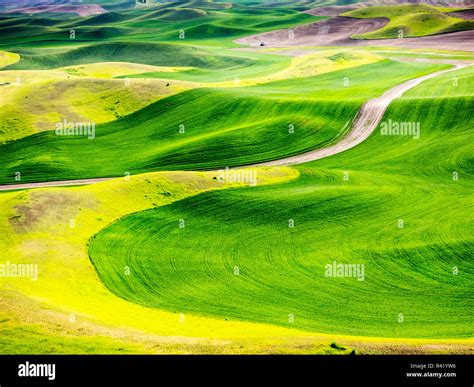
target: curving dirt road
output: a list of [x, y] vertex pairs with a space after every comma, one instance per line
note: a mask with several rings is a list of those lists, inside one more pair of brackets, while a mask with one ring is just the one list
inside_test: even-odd
[[261, 47], [262, 42], [266, 47], [316, 46], [349, 45], [352, 41], [351, 36], [375, 31], [385, 26], [389, 21], [388, 19], [380, 18], [360, 19], [340, 16], [336, 16], [313, 23], [297, 26], [293, 28], [273, 31], [258, 34], [245, 37], [235, 40], [235, 43], [246, 45], [250, 47]]
[[472, 65], [469, 63], [455, 63], [454, 68], [443, 70], [410, 80], [398, 85], [387, 91], [379, 97], [368, 101], [363, 104], [356, 116], [353, 122], [351, 131], [337, 143], [331, 146], [314, 150], [298, 155], [268, 162], [262, 163], [254, 164], [251, 166], [286, 166], [305, 163], [334, 155], [352, 148], [359, 144], [369, 137], [379, 124], [388, 106], [393, 100], [402, 96], [405, 92], [426, 80], [448, 72]]
[[23, 189], [40, 188], [51, 187], [68, 186], [72, 186], [87, 185], [109, 180], [114, 178], [92, 178], [90, 179], [69, 180], [59, 181], [40, 182], [34, 183], [28, 183], [8, 185], [0, 185], [0, 191], [7, 191]]
[[[368, 138], [378, 125], [390, 103], [395, 99], [400, 97], [408, 90], [416, 86], [426, 80], [448, 72], [472, 65], [472, 63], [458, 62], [453, 62], [454, 67], [449, 69], [443, 70], [410, 80], [398, 85], [387, 91], [379, 97], [375, 98], [364, 103], [354, 119], [352, 125], [351, 131], [337, 143], [331, 146], [314, 150], [298, 155], [268, 162], [253, 164], [247, 166], [287, 166], [309, 162], [337, 154], [354, 147]], [[94, 178], [87, 179], [31, 183], [8, 185], [0, 185], [0, 191], [9, 191], [13, 190], [50, 187], [87, 185], [113, 179], [111, 178]], [[448, 62], [444, 59], [443, 63]]]

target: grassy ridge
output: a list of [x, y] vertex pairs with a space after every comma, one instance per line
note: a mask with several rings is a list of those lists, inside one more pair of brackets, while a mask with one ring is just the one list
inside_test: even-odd
[[151, 72], [135, 75], [125, 73], [126, 77], [149, 78], [182, 79], [201, 82], [213, 82], [225, 80], [231, 80], [236, 77], [245, 78], [271, 74], [282, 70], [290, 64], [290, 58], [284, 56], [240, 51], [235, 51], [219, 48], [209, 47], [178, 45], [167, 43], [143, 43], [122, 42], [118, 43], [105, 43], [70, 49], [63, 48], [34, 50], [30, 49], [15, 50], [15, 56], [21, 55], [21, 59], [5, 69], [8, 70], [18, 70], [53, 69], [68, 66], [75, 66], [105, 62], [119, 62], [172, 67], [191, 67], [181, 77], [173, 73], [165, 72]]
[[[465, 20], [445, 14], [447, 10], [425, 4], [406, 4], [397, 6], [377, 6], [358, 9], [341, 14], [345, 16], [359, 18], [388, 18], [390, 23], [378, 30], [360, 35], [353, 36], [353, 38], [370, 39], [377, 39], [424, 36], [436, 34], [474, 29], [474, 22]], [[404, 36], [399, 36], [401, 32]]]
[[[365, 142], [354, 149], [327, 159], [300, 166], [301, 177], [296, 181], [272, 187], [258, 187], [202, 194], [159, 209], [150, 210], [127, 217], [99, 233], [90, 246], [90, 256], [101, 277], [109, 289], [127, 300], [148, 306], [218, 317], [268, 323], [314, 331], [371, 336], [461, 338], [471, 337], [473, 325], [471, 287], [474, 274], [474, 266], [469, 257], [473, 247], [473, 215], [465, 209], [472, 208], [473, 169], [471, 124], [474, 100], [469, 86], [473, 81], [472, 70], [458, 71], [459, 85], [452, 84], [453, 73], [425, 82], [391, 105], [383, 121], [421, 122], [421, 135], [418, 140], [408, 136], [385, 136], [378, 130]], [[365, 264], [365, 279], [325, 277], [325, 265], [333, 262]], [[131, 276], [121, 275], [123, 266], [130, 266]], [[178, 227], [180, 219], [185, 220], [185, 228]], [[294, 228], [289, 227], [289, 218], [294, 221]], [[346, 170], [350, 179], [342, 179]], [[452, 179], [454, 170], [460, 179]]]
[[247, 86], [281, 80], [314, 76], [347, 68], [361, 66], [365, 64], [373, 63], [383, 60], [382, 56], [359, 50], [342, 51], [335, 49], [312, 53], [294, 57], [279, 55], [264, 54], [263, 58], [257, 53], [246, 53], [249, 59], [257, 59], [251, 66], [236, 66], [223, 69], [211, 70], [192, 68], [177, 72], [148, 72], [132, 74], [128, 78], [158, 78], [173, 79], [197, 82], [218, 83], [222, 86]]
[[[227, 166], [243, 165], [280, 158], [325, 145], [336, 140], [347, 122], [353, 118], [361, 104], [367, 99], [379, 95], [385, 90], [403, 81], [438, 69], [443, 66], [421, 63], [403, 64], [396, 62], [385, 61], [313, 77], [273, 82], [257, 86], [232, 89], [196, 89], [163, 99], [139, 111], [114, 122], [97, 126], [94, 139], [90, 140], [85, 136], [58, 136], [53, 132], [43, 132], [1, 146], [0, 161], [4, 166], [0, 173], [0, 182], [13, 184], [16, 171], [21, 173], [23, 182], [107, 176], [123, 176], [124, 172], [136, 173], [154, 170], [209, 169]], [[291, 124], [295, 129], [295, 135], [288, 132]], [[376, 79], [372, 76], [375, 71], [380, 75]], [[344, 78], [351, 79], [347, 87]], [[178, 131], [183, 124], [184, 134]]]
[[[112, 121], [138, 110], [159, 99], [182, 91], [191, 88], [186, 83], [175, 81], [170, 85], [166, 80], [135, 80], [127, 84], [122, 80], [117, 80], [104, 78], [100, 79], [77, 76], [69, 76], [68, 73], [78, 74], [84, 69], [84, 65], [76, 69], [70, 68], [60, 71], [51, 71], [44, 77], [39, 76], [33, 71], [27, 73], [14, 71], [5, 73], [3, 79], [11, 83], [7, 86], [3, 86], [4, 91], [0, 116], [0, 142], [13, 141], [43, 131], [49, 131], [54, 130], [57, 123], [66, 120], [70, 122], [93, 122], [97, 124]], [[16, 77], [21, 77], [24, 83], [21, 88], [15, 85]], [[121, 66], [126, 71], [134, 71], [132, 66]], [[120, 70], [120, 66], [109, 64], [109, 68]], [[90, 70], [101, 72], [99, 65]]]
[[[352, 51], [341, 56], [339, 50], [331, 50], [295, 58], [285, 56], [238, 52], [228, 52], [236, 61], [226, 61], [226, 68], [168, 67], [136, 64], [128, 62], [103, 62], [61, 67], [42, 71], [28, 70], [13, 70], [3, 71], [0, 75], [3, 86], [2, 110], [0, 114], [0, 141], [11, 141], [40, 131], [53, 130], [57, 122], [65, 119], [70, 122], [93, 122], [97, 124], [114, 120], [139, 109], [168, 95], [199, 87], [242, 87], [297, 77], [306, 77], [347, 68], [380, 61], [382, 57], [361, 51]], [[47, 59], [52, 56], [55, 65], [63, 64], [57, 59], [61, 52], [46, 54]], [[81, 58], [85, 61], [89, 57], [83, 53], [74, 59]], [[116, 55], [115, 59], [128, 59], [125, 55]], [[226, 56], [221, 52], [216, 55], [225, 60]], [[16, 83], [21, 79], [21, 87]], [[111, 79], [115, 77], [125, 80]]]

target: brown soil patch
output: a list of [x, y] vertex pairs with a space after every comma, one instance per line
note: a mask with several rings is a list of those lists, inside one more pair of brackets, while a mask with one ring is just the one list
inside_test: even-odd
[[312, 46], [345, 45], [351, 36], [358, 34], [362, 34], [380, 29], [388, 23], [388, 19], [381, 18], [373, 19], [360, 19], [337, 16], [332, 18], [309, 24], [298, 26], [292, 29], [288, 29], [268, 32], [247, 37], [236, 40], [237, 43], [252, 46], [250, 47], [261, 46], [262, 42], [265, 46], [276, 47], [301, 46]]
[[[23, 233], [34, 231], [38, 224], [49, 223], [54, 224], [67, 223], [76, 216], [78, 212], [82, 210], [80, 207], [83, 199], [73, 194], [66, 194], [63, 192], [34, 191], [29, 193], [28, 201], [15, 207], [15, 215], [8, 220], [16, 232]], [[89, 205], [94, 208], [96, 204], [92, 198], [89, 198]]]
[[459, 18], [467, 20], [474, 20], [474, 9], [467, 9], [469, 10], [464, 10], [460, 11], [450, 12], [449, 15]]
[[[375, 19], [361, 19], [339, 16], [317, 22], [288, 29], [263, 33], [239, 39], [234, 42], [252, 47], [281, 47], [304, 46], [376, 46], [433, 49], [467, 51], [474, 51], [474, 30], [449, 33], [415, 38], [391, 39], [351, 39], [352, 36], [377, 30], [387, 25], [388, 19], [379, 18]], [[469, 16], [470, 12], [465, 14]]]

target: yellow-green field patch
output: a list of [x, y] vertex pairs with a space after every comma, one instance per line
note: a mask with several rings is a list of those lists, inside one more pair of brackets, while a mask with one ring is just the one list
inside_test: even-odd
[[19, 61], [21, 56], [17, 54], [4, 51], [0, 51], [0, 68], [13, 64]]
[[100, 78], [111, 78], [148, 72], [172, 72], [185, 71], [191, 69], [188, 67], [176, 67], [156, 66], [132, 63], [124, 62], [101, 62], [97, 63], [63, 67], [59, 69], [70, 75]]

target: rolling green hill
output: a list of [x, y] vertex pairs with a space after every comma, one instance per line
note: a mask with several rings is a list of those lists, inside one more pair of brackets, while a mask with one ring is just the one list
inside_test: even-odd
[[[378, 30], [360, 35], [353, 36], [353, 38], [368, 39], [411, 37], [431, 35], [449, 32], [460, 31], [474, 29], [474, 22], [460, 19], [446, 14], [448, 10], [424, 4], [406, 4], [395, 6], [376, 6], [358, 9], [344, 13], [342, 16], [361, 18], [388, 18], [390, 23]], [[403, 36], [399, 35], [403, 32]]]
[[55, 53], [44, 55], [24, 54], [20, 51], [21, 61], [7, 68], [9, 70], [38, 69], [48, 69], [67, 66], [100, 62], [134, 62], [144, 64], [162, 66], [182, 66], [212, 68], [224, 67], [242, 64], [248, 64], [252, 62], [242, 57], [234, 56], [216, 55], [211, 51], [197, 47], [180, 45], [180, 46], [164, 43], [106, 43], [81, 47], [62, 53]]
[[[384, 61], [325, 74], [320, 76], [278, 81], [251, 87], [224, 89], [196, 89], [165, 98], [135, 113], [108, 124], [98, 125], [95, 129], [94, 140], [84, 136], [57, 136], [54, 131], [43, 132], [0, 146], [0, 161], [3, 166], [0, 173], [0, 183], [14, 183], [15, 172], [21, 172], [23, 182], [111, 176], [122, 176], [125, 172], [136, 173], [154, 170], [183, 170], [208, 169], [267, 161], [299, 153], [326, 145], [337, 140], [348, 120], [352, 119], [364, 101], [403, 81], [438, 69], [443, 66], [423, 63], [402, 64], [398, 62]], [[289, 133], [289, 125], [296, 127], [295, 135]], [[351, 79], [350, 87], [343, 83], [344, 77]], [[183, 124], [184, 134], [178, 131]], [[372, 77], [374, 72], [380, 75], [376, 78]]]
[[[33, 281], [0, 276], [0, 353], [316, 353], [320, 354], [379, 353], [472, 353], [474, 346], [472, 309], [474, 205], [473, 66], [427, 80], [390, 104], [379, 127], [360, 145], [333, 156], [301, 165], [244, 168], [257, 179], [256, 185], [234, 181], [219, 182], [220, 169], [276, 160], [338, 143], [363, 104], [402, 82], [474, 59], [468, 52], [431, 49], [421, 44], [412, 48], [371, 46], [370, 42], [352, 42], [358, 47], [296, 46], [274, 47], [271, 39], [261, 47], [247, 48], [233, 42], [236, 38], [313, 23], [325, 18], [301, 12], [319, 6], [353, 4], [358, 0], [235, 0], [231, 1], [181, 0], [135, 6], [135, 0], [83, 0], [82, 4], [100, 4], [109, 12], [83, 17], [73, 13], [8, 14], [0, 12], [0, 186], [0, 223], [0, 244], [4, 263], [38, 262], [39, 278]], [[346, 14], [356, 18], [384, 17], [390, 21], [384, 28], [355, 38], [370, 39], [433, 35], [473, 28], [472, 21], [458, 19], [452, 9], [419, 4], [365, 7]], [[381, 129], [390, 124], [419, 128], [418, 134], [386, 135]], [[80, 134], [56, 133], [54, 128], [65, 123], [87, 128]], [[81, 186], [68, 186], [63, 180], [117, 177]], [[351, 275], [341, 277], [327, 274], [337, 264], [350, 265]], [[294, 31], [325, 34], [317, 25]], [[18, 189], [12, 184], [45, 183]]]
[[[318, 332], [370, 336], [417, 338], [464, 338], [472, 336], [473, 306], [471, 287], [474, 274], [474, 266], [470, 257], [474, 243], [472, 206], [473, 138], [471, 127], [474, 98], [468, 85], [473, 83], [472, 69], [457, 72], [462, 87], [454, 86], [451, 73], [425, 82], [391, 105], [383, 120], [398, 122], [420, 122], [422, 134], [418, 140], [408, 136], [385, 136], [378, 130], [365, 142], [351, 150], [326, 159], [298, 166], [301, 176], [298, 180], [272, 187], [255, 187], [206, 193], [167, 206], [130, 215], [108, 227], [93, 239], [90, 248], [90, 256], [100, 276], [109, 289], [124, 299], [148, 306], [176, 312], [265, 323]], [[364, 264], [364, 276], [346, 278], [328, 277], [326, 264]], [[123, 275], [123, 267], [130, 267], [130, 276]]]

